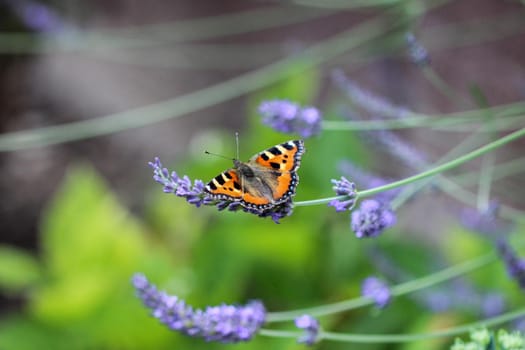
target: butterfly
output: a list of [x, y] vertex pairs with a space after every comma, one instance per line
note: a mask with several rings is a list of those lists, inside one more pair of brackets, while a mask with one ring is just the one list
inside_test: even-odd
[[270, 209], [289, 200], [295, 193], [299, 180], [297, 173], [302, 156], [305, 151], [304, 142], [300, 140], [292, 140], [271, 147], [255, 155], [247, 163], [234, 158], [234, 167], [223, 172], [214, 178], [205, 186], [205, 190], [212, 199], [239, 202], [243, 207], [260, 212]]

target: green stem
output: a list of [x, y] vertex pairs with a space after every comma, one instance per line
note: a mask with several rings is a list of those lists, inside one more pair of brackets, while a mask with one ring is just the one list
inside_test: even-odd
[[[402, 205], [417, 192], [430, 183], [434, 179], [428, 178], [424, 180], [406, 187], [391, 201], [391, 205], [394, 210], [398, 209]], [[451, 160], [449, 159], [459, 156], [458, 152], [463, 152], [463, 150], [467, 148], [469, 144], [476, 140], [480, 132], [485, 129], [480, 127], [477, 131], [461, 142], [457, 145], [445, 155], [438, 160], [434, 165], [435, 166], [442, 163]], [[438, 179], [444, 176], [440, 174], [436, 176]]]
[[[386, 23], [383, 16], [378, 17], [338, 34], [331, 38], [305, 49], [302, 54], [286, 58], [262, 68], [239, 76], [228, 81], [211, 86], [170, 100], [124, 112], [89, 120], [32, 130], [8, 133], [0, 136], [0, 151], [10, 151], [54, 144], [109, 134], [153, 124], [162, 121], [183, 116], [195, 111], [208, 107], [274, 83], [286, 77], [298, 74], [356, 47], [379, 37], [388, 31], [403, 25], [410, 19], [406, 18]], [[390, 11], [387, 15], [392, 15], [396, 12]]]
[[396, 2], [396, 0], [351, 0], [353, 1], [343, 0], [320, 1], [312, 0], [292, 0], [295, 4], [319, 8], [339, 9], [343, 10], [361, 8], [378, 7], [382, 7], [390, 5]]
[[490, 200], [490, 192], [492, 183], [494, 164], [494, 153], [486, 154], [482, 159], [482, 163], [480, 171], [478, 190], [478, 196], [477, 207], [479, 211], [484, 211], [488, 209]]
[[459, 104], [464, 104], [466, 101], [463, 99], [454, 91], [452, 89], [435, 71], [431, 66], [427, 66], [422, 69], [423, 74], [426, 79], [442, 94], [446, 97]]
[[394, 334], [390, 335], [380, 334], [370, 334], [366, 335], [354, 334], [341, 334], [330, 332], [325, 332], [321, 333], [321, 339], [327, 340], [351, 342], [370, 343], [401, 343], [422, 340], [427, 340], [433, 338], [437, 338], [450, 337], [466, 333], [474, 329], [482, 327], [491, 327], [517, 319], [525, 315], [525, 308], [523, 308], [518, 310], [509, 312], [498, 316], [480, 321], [467, 324], [438, 331], [425, 333], [413, 334]]
[[[453, 160], [413, 176], [389, 184], [358, 192], [358, 197], [361, 198], [367, 197], [402, 186], [436, 175], [440, 173], [458, 166], [464, 163], [505, 145], [525, 135], [525, 128], [522, 128], [497, 140], [468, 153]], [[295, 205], [300, 206], [325, 204], [335, 199], [345, 199], [347, 196], [337, 196], [315, 200], [296, 202]]]
[[[441, 189], [449, 195], [466, 204], [471, 206], [475, 205], [477, 197], [472, 193], [466, 190], [462, 187], [445, 177], [438, 177], [438, 181]], [[517, 209], [501, 204], [500, 207], [500, 214], [502, 218], [506, 218], [513, 221], [525, 223], [525, 213]]]
[[321, 11], [291, 9], [287, 10], [280, 7], [265, 7], [258, 9], [187, 20], [178, 20], [174, 22], [164, 22], [151, 25], [121, 27], [117, 29], [101, 29], [85, 31], [68, 31], [56, 34], [44, 34], [10, 33], [0, 32], [0, 53], [35, 53], [63, 51], [91, 51], [98, 52], [118, 49], [143, 48], [177, 42], [209, 39], [263, 30], [300, 23], [334, 14], [334, 11], [327, 10]]
[[[490, 193], [494, 168], [495, 155], [496, 151], [483, 156], [481, 162], [480, 175], [478, 181], [478, 190], [477, 207], [480, 212], [483, 212], [487, 210], [489, 206], [490, 197]], [[486, 109], [489, 105], [488, 100], [482, 89], [476, 84], [472, 84], [470, 91], [472, 98], [478, 105], [478, 106]], [[495, 116], [491, 114], [488, 109], [487, 112], [482, 115], [484, 119], [484, 128], [488, 133], [487, 139], [491, 141], [495, 139], [495, 123], [497, 120]]]
[[[509, 312], [498, 316], [475, 322], [432, 332], [415, 334], [344, 334], [332, 332], [327, 332], [321, 331], [319, 334], [319, 340], [326, 340], [347, 342], [375, 344], [380, 343], [401, 343], [438, 338], [450, 337], [466, 333], [474, 329], [482, 327], [491, 327], [515, 320], [525, 315], [525, 308]], [[303, 332], [295, 331], [282, 331], [278, 330], [260, 329], [259, 334], [264, 336], [293, 338], [298, 338]]]
[[[322, 128], [326, 131], [367, 131], [371, 130], [398, 129], [428, 128], [438, 130], [453, 132], [466, 132], [472, 130], [473, 127], [480, 126], [481, 120], [467, 116], [465, 117], [450, 117], [446, 115], [442, 117], [432, 117], [424, 115], [419, 115], [413, 114], [413, 116], [401, 119], [385, 120], [362, 120], [340, 121], [323, 121]], [[525, 114], [521, 114], [504, 117], [500, 117], [495, 124], [493, 130], [489, 131], [485, 130], [485, 132], [491, 132], [497, 130], [507, 130], [515, 127], [516, 122], [525, 120]]]
[[[432, 274], [397, 285], [391, 288], [391, 292], [393, 296], [399, 296], [413, 292], [457, 277], [481, 268], [496, 260], [493, 254], [488, 254], [456, 265], [455, 265]], [[321, 316], [350, 310], [372, 304], [374, 302], [368, 298], [360, 297], [344, 301], [326, 305], [304, 309], [282, 312], [274, 312], [268, 313], [267, 322], [278, 322], [291, 320], [303, 314], [308, 314], [314, 316]]]
[[497, 140], [453, 160], [418, 174], [390, 184], [359, 192], [359, 197], [366, 197], [401, 186], [432, 176], [436, 175], [445, 171], [456, 167], [475, 158], [485, 154], [494, 150], [525, 135], [525, 128], [522, 128]]
[[[479, 135], [483, 132], [487, 132], [487, 125], [486, 123], [479, 128], [467, 138], [460, 143], [451, 150], [444, 156], [439, 159], [434, 165], [440, 164], [449, 160], [454, 157], [456, 157], [461, 150], [468, 148], [470, 144], [477, 140]], [[406, 188], [399, 194], [396, 197], [391, 203], [392, 207], [394, 210], [398, 208], [407, 200], [414, 194], [429, 183], [433, 179], [431, 178], [413, 185]], [[490, 112], [490, 108], [485, 107], [485, 108], [480, 109], [486, 120], [487, 115], [491, 115]], [[481, 158], [484, 160], [489, 157], [494, 153], [490, 153]], [[438, 181], [439, 180], [445, 177], [440, 173], [437, 177]], [[446, 180], [438, 183], [441, 184], [447, 184]], [[489, 122], [493, 122], [492, 120]]]
[[[520, 158], [511, 160], [503, 163], [499, 163], [495, 165], [494, 173], [492, 179], [493, 181], [497, 181], [504, 178], [525, 172], [525, 156]], [[476, 171], [472, 171], [459, 174], [450, 179], [451, 180], [459, 184], [472, 184], [479, 176], [479, 171], [475, 170]]]

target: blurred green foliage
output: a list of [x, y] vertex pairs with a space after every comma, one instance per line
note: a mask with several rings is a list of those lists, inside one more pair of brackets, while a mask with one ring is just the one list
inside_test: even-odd
[[149, 319], [143, 309], [137, 304], [129, 285], [130, 276], [136, 271], [142, 271], [158, 278], [168, 279], [176, 267], [171, 260], [169, 252], [160, 245], [147, 239], [147, 230], [140, 222], [124, 209], [104, 182], [89, 166], [81, 165], [71, 169], [43, 216], [41, 228], [41, 255], [35, 257], [12, 248], [2, 247], [3, 266], [10, 268], [12, 274], [19, 274], [18, 279], [10, 278], [9, 272], [2, 273], [2, 288], [21, 291], [27, 300], [23, 313], [8, 316], [1, 321], [0, 334], [0, 346], [5, 349], [31, 349], [138, 348], [144, 348], [144, 343], [157, 347], [162, 346], [170, 333]]

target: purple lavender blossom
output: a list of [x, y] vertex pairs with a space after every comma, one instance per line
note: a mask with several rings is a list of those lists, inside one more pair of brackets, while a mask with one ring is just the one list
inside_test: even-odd
[[449, 293], [448, 291], [442, 290], [434, 290], [432, 291], [426, 291], [414, 296], [414, 297], [418, 299], [432, 311], [435, 312], [443, 312], [451, 309], [453, 304], [452, 297], [454, 294]]
[[512, 328], [517, 331], [519, 331], [523, 333], [525, 333], [525, 317], [521, 317], [513, 321], [513, 326]]
[[219, 211], [227, 209], [230, 211], [235, 211], [242, 210], [249, 213], [256, 215], [262, 218], [269, 217], [277, 224], [280, 224], [279, 220], [283, 218], [291, 215], [293, 211], [293, 202], [290, 197], [288, 200], [273, 207], [269, 209], [261, 210], [263, 211], [253, 208], [246, 208], [241, 205], [240, 202], [220, 201], [216, 205]]
[[481, 309], [483, 316], [487, 317], [491, 317], [496, 316], [502, 313], [505, 309], [506, 304], [504, 297], [500, 293], [496, 292], [489, 292], [482, 296], [480, 301], [481, 305]]
[[507, 240], [502, 238], [497, 241], [497, 249], [502, 259], [506, 266], [509, 276], [516, 280], [521, 288], [525, 290], [525, 258], [520, 258], [512, 248]]
[[200, 180], [195, 180], [192, 187], [192, 183], [188, 176], [179, 177], [175, 171], [170, 174], [166, 167], [165, 169], [157, 156], [154, 161], [148, 163], [154, 172], [153, 179], [160, 184], [164, 186], [162, 190], [166, 193], [173, 193], [180, 197], [184, 197], [189, 203], [199, 207], [204, 204], [209, 204], [214, 201], [204, 192], [204, 183]]
[[505, 309], [506, 304], [503, 296], [499, 293], [495, 291], [491, 291], [483, 293], [477, 290], [471, 285], [462, 280], [456, 280], [449, 287], [420, 293], [417, 298], [433, 311], [438, 312], [444, 312], [448, 310], [463, 310], [471, 312], [476, 312], [485, 317], [492, 317], [501, 314]]
[[243, 208], [240, 202], [235, 202], [223, 200], [220, 200], [216, 205], [217, 209], [220, 211], [227, 209], [229, 210], [227, 211], [236, 211]]
[[305, 331], [303, 335], [298, 338], [298, 343], [303, 343], [308, 345], [312, 345], [318, 340], [319, 332], [320, 328], [318, 320], [309, 315], [303, 315], [295, 318], [295, 323], [296, 327]]
[[177, 297], [158, 290], [155, 285], [151, 284], [143, 274], [137, 274], [132, 277], [132, 282], [137, 291], [137, 295], [142, 301], [144, 305], [152, 311], [152, 316], [171, 329], [193, 337], [201, 337], [208, 341], [217, 341], [225, 343], [232, 343], [250, 340], [258, 331], [265, 321], [266, 312], [262, 303], [258, 301], [252, 301], [244, 306], [223, 305], [217, 306], [210, 306], [203, 310], [194, 308]]
[[427, 50], [420, 43], [416, 38], [413, 33], [407, 33], [405, 37], [406, 45], [407, 43], [408, 53], [410, 58], [413, 63], [420, 67], [424, 67], [430, 64], [430, 57]]
[[363, 201], [358, 209], [353, 211], [351, 215], [351, 225], [352, 229], [355, 233], [357, 238], [370, 237], [375, 237], [381, 234], [383, 230], [395, 224], [396, 220], [395, 214], [386, 204], [374, 199], [369, 199]]
[[290, 199], [270, 209], [264, 211], [258, 214], [259, 217], [271, 217], [273, 221], [277, 224], [280, 224], [279, 220], [283, 218], [291, 215], [293, 211], [293, 202], [291, 198]]
[[460, 218], [461, 223], [468, 229], [477, 232], [494, 237], [509, 233], [513, 227], [510, 223], [502, 221], [499, 217], [499, 210], [500, 206], [499, 203], [494, 201], [490, 203], [487, 209], [483, 211], [471, 208], [466, 208], [462, 210]]
[[342, 70], [337, 69], [332, 72], [332, 79], [339, 88], [346, 93], [346, 95], [353, 103], [373, 116], [387, 117], [397, 119], [403, 119], [413, 114], [410, 110], [404, 107], [398, 106], [395, 105], [383, 98], [363, 89], [355, 82], [347, 78]]
[[380, 308], [384, 308], [389, 303], [391, 298], [391, 294], [390, 290], [388, 286], [385, 282], [381, 280], [376, 277], [371, 276], [364, 280], [361, 286], [361, 292], [364, 297], [371, 298], [374, 302], [376, 306]]
[[327, 204], [334, 207], [338, 213], [347, 210], [352, 210], [355, 204], [356, 194], [356, 188], [355, 184], [351, 182], [342, 176], [341, 180], [331, 179], [332, 184], [334, 184], [333, 189], [338, 196], [346, 196], [344, 200], [342, 199], [334, 199]]
[[41, 32], [56, 32], [65, 29], [67, 25], [66, 24], [56, 11], [42, 3], [36, 1], [24, 0], [6, 0], [5, 2], [27, 27], [33, 30]]
[[320, 112], [317, 108], [308, 106], [306, 107], [301, 107], [296, 103], [285, 100], [269, 100], [261, 103], [258, 109], [263, 118], [262, 122], [276, 130], [285, 133], [298, 133], [302, 138], [307, 138], [318, 134], [321, 129], [322, 116]]

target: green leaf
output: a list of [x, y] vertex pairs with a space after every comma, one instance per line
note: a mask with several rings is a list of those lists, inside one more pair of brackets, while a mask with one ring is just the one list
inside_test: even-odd
[[3, 319], [0, 323], [0, 348], [5, 349], [30, 350], [37, 349], [45, 349], [64, 350], [79, 349], [70, 345], [74, 342], [72, 342], [70, 338], [67, 334], [62, 334], [55, 329], [43, 326], [37, 322], [26, 317], [18, 315]]
[[41, 272], [38, 261], [29, 253], [13, 247], [5, 246], [0, 246], [0, 287], [10, 293], [19, 292], [33, 285], [41, 276]]
[[[88, 166], [82, 165], [70, 169], [62, 186], [48, 207], [42, 223], [43, 258], [48, 278], [35, 290], [30, 301], [29, 310], [39, 321], [59, 327], [66, 326], [71, 327], [76, 322], [84, 328], [100, 334], [110, 334], [99, 328], [106, 324], [105, 319], [117, 317], [114, 302], [140, 305], [140, 301], [135, 298], [130, 279], [135, 272], [143, 272], [155, 280], [160, 276], [168, 276], [168, 271], [173, 271], [168, 254], [162, 246], [150, 250], [151, 244], [147, 242], [144, 228], [120, 204], [103, 180]], [[121, 308], [129, 324], [122, 323], [118, 326], [124, 330], [131, 326], [132, 320], [137, 314]]]
[[119, 269], [130, 271], [130, 265], [136, 256], [140, 255], [144, 243], [140, 234], [142, 228], [126, 210], [122, 208], [107, 186], [103, 182], [88, 166], [72, 168], [67, 176], [63, 185], [48, 208], [42, 227], [44, 257], [46, 265], [53, 277], [65, 277], [78, 275], [79, 269], [95, 271], [102, 270], [110, 271]]

